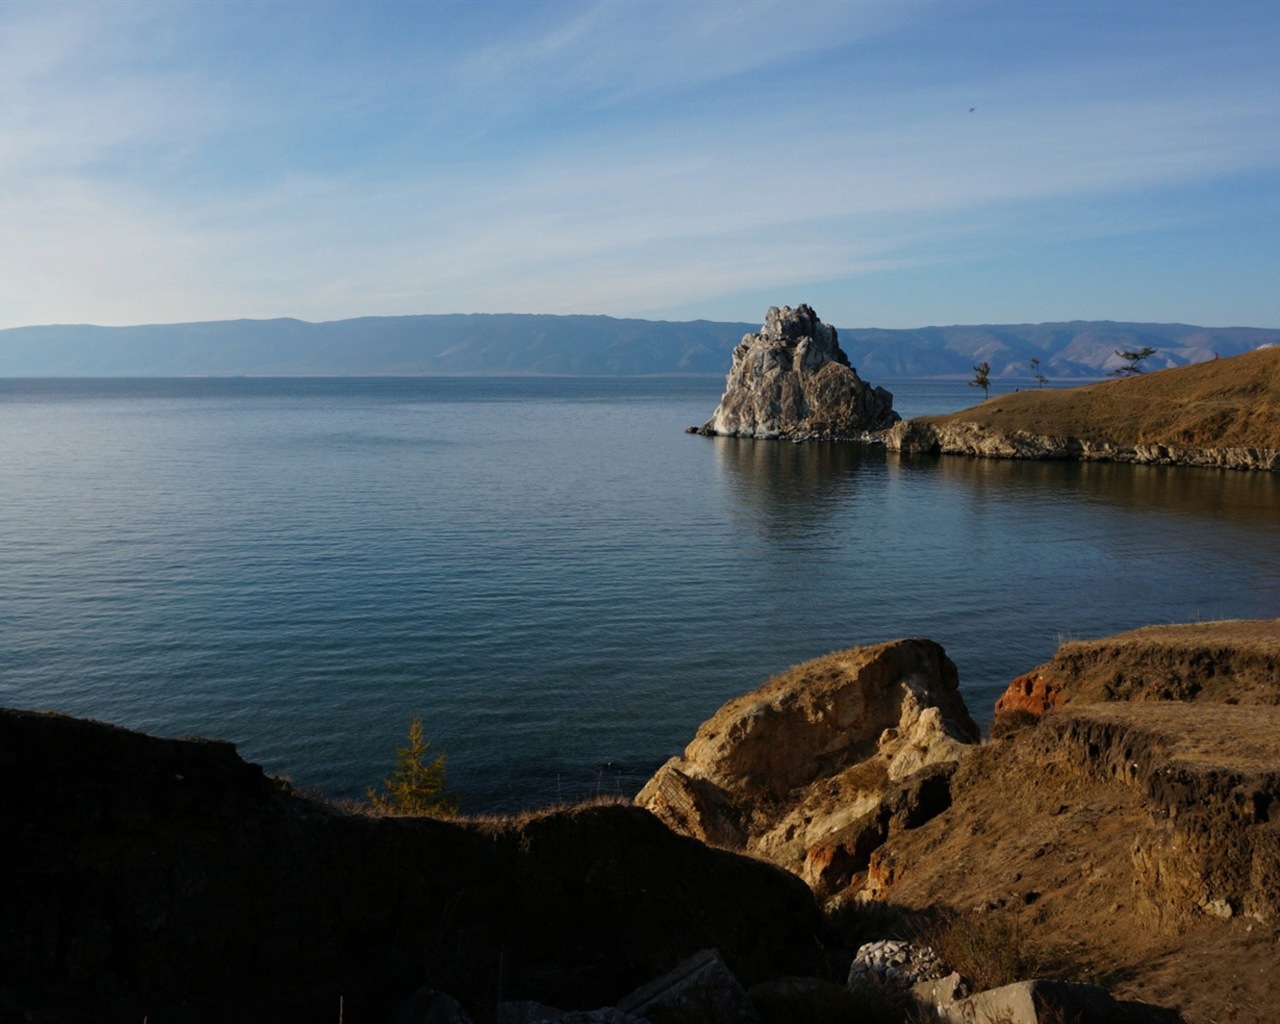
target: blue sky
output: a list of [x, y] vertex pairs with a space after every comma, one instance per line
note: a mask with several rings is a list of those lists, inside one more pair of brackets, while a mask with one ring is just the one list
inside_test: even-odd
[[760, 322], [768, 305], [811, 302], [825, 320], [848, 327], [1107, 319], [1280, 327], [1280, 2], [1112, 2], [660, 3], [42, 3], [0, 2], [0, 326], [79, 322], [122, 324], [292, 315], [307, 320], [414, 313], [541, 312]]

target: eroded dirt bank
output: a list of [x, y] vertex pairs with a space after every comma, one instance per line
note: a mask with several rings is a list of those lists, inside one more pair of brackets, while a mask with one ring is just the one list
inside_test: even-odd
[[1101, 640], [1065, 643], [1053, 660], [1012, 683], [996, 722], [998, 739], [965, 757], [952, 780], [952, 806], [918, 829], [898, 832], [871, 856], [868, 870], [847, 892], [912, 908], [946, 905], [1011, 916], [1027, 943], [1103, 982], [1118, 995], [1177, 1008], [1190, 1024], [1274, 1020], [1275, 979], [1280, 957], [1280, 620], [1151, 627]]

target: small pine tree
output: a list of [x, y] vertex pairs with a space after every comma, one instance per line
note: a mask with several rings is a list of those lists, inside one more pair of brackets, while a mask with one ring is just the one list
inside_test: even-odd
[[984, 400], [989, 397], [990, 375], [990, 364], [986, 361], [974, 366], [975, 376], [968, 385], [982, 388], [984, 393]]
[[424, 738], [421, 720], [415, 718], [410, 725], [408, 746], [396, 749], [396, 770], [382, 782], [382, 792], [369, 788], [367, 795], [374, 809], [389, 814], [437, 817], [453, 817], [459, 809], [456, 796], [445, 792], [445, 753], [441, 753], [428, 761], [431, 744]]
[[1126, 376], [1143, 373], [1143, 369], [1139, 364], [1158, 350], [1150, 346], [1145, 346], [1139, 350], [1115, 350], [1115, 354], [1125, 360], [1122, 365], [1112, 370], [1111, 374], [1115, 376]]

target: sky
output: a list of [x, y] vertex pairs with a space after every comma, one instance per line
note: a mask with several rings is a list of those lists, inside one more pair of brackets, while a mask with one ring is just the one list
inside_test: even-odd
[[760, 323], [768, 306], [809, 302], [824, 320], [849, 328], [1104, 319], [1280, 328], [1280, 2], [912, 2], [625, 2], [31, 3], [0, 0], [0, 328], [43, 323], [130, 324], [286, 316], [315, 321], [370, 315], [524, 312]]

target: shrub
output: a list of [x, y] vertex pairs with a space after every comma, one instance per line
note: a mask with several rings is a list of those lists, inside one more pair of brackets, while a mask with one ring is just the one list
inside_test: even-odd
[[971, 983], [975, 992], [997, 987], [1039, 975], [1042, 964], [1028, 947], [1018, 916], [1007, 911], [985, 913], [976, 911], [940, 910], [932, 921], [920, 927], [916, 941], [930, 946], [949, 964]]

